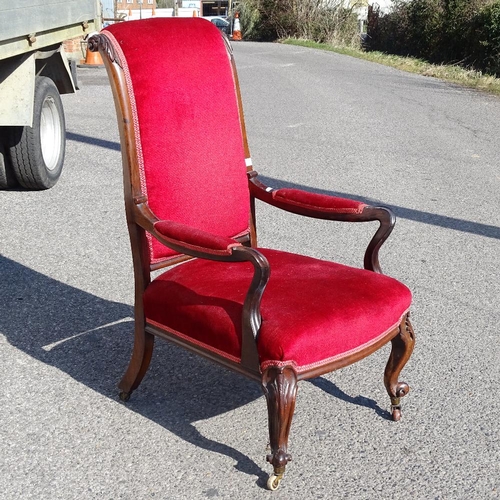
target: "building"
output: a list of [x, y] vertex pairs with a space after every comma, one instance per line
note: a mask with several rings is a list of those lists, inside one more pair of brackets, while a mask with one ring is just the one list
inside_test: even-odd
[[230, 12], [231, 8], [231, 4], [230, 0], [201, 0], [201, 16], [228, 16]]
[[116, 4], [116, 11], [137, 10], [143, 10], [141, 9], [154, 10], [156, 7], [156, 0], [116, 0], [115, 4]]

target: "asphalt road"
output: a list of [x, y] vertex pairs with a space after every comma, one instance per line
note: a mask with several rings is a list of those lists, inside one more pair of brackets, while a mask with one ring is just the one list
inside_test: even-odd
[[[196, 498], [267, 499], [487, 499], [500, 497], [500, 349], [499, 345], [500, 153], [500, 99], [428, 78], [331, 53], [289, 46], [245, 43], [234, 44], [254, 165], [270, 185], [304, 186], [322, 193], [342, 194], [391, 206], [399, 217], [396, 229], [380, 254], [384, 271], [406, 283], [414, 291], [413, 322], [417, 338], [416, 349], [403, 374], [412, 389], [404, 401], [402, 422], [388, 421], [388, 401], [382, 381], [388, 349], [330, 375], [300, 385], [290, 444], [294, 458], [279, 491], [272, 493], [262, 488], [270, 468], [265, 462], [267, 436], [265, 403], [257, 385], [159, 341], [148, 376], [127, 405], [118, 402], [116, 386], [127, 364], [131, 347], [133, 282], [122, 200], [120, 153], [112, 100], [104, 69], [79, 69], [81, 91], [64, 99], [68, 134], [67, 157], [62, 178], [52, 190], [42, 192], [0, 191], [0, 380], [0, 499], [191, 499]], [[306, 221], [258, 206], [260, 243], [358, 265], [373, 226]]]

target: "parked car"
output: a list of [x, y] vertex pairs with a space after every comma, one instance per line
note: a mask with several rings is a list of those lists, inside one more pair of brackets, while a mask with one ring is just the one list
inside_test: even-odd
[[213, 23], [218, 29], [224, 33], [229, 36], [231, 33], [231, 23], [226, 19], [222, 17], [218, 17], [214, 16], [215, 17], [204, 17], [204, 19], [206, 19]]

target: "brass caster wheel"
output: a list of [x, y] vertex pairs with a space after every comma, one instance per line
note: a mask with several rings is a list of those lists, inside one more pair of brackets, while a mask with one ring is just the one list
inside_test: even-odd
[[130, 393], [123, 391], [122, 390], [119, 394], [119, 399], [124, 402], [128, 401], [130, 398]]
[[268, 479], [267, 484], [267, 488], [272, 491], [276, 491], [279, 487], [283, 476], [279, 476], [275, 474], [271, 474]]
[[391, 405], [391, 412], [392, 420], [394, 421], [398, 421], [400, 420], [402, 415], [401, 406], [399, 398], [394, 398]]

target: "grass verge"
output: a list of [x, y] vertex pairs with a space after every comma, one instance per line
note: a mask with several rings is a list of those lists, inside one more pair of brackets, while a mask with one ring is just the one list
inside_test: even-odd
[[306, 40], [294, 39], [281, 40], [282, 43], [307, 47], [330, 51], [366, 60], [393, 67], [404, 71], [437, 78], [470, 88], [488, 92], [493, 94], [500, 95], [500, 78], [496, 78], [478, 71], [470, 70], [454, 65], [440, 65], [432, 64], [423, 60], [409, 57], [404, 57], [387, 54], [380, 52], [366, 52], [361, 50], [345, 47], [338, 47], [330, 45]]

